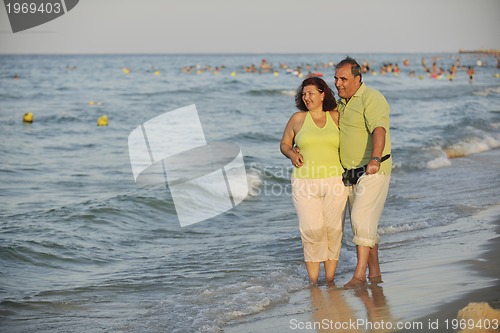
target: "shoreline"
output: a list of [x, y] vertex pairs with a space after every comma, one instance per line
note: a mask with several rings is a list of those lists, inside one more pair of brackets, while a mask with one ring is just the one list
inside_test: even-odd
[[[350, 274], [342, 274], [337, 277], [337, 288], [322, 286], [292, 292], [288, 303], [275, 305], [262, 312], [230, 321], [224, 328], [224, 332], [233, 333], [270, 331], [278, 333], [292, 332], [365, 332], [372, 326], [374, 332], [456, 332], [451, 325], [460, 310], [472, 302], [488, 302], [492, 308], [500, 309], [500, 268], [498, 257], [500, 250], [500, 206], [493, 206], [471, 217], [460, 219], [457, 223], [459, 227], [478, 220], [486, 227], [473, 236], [467, 235], [451, 242], [447, 241], [427, 247], [424, 252], [409, 254], [409, 258], [404, 258], [383, 264], [384, 275], [384, 283], [353, 290], [344, 290], [340, 288], [349, 278]], [[415, 325], [410, 329], [395, 328], [397, 324]], [[472, 255], [464, 255], [469, 251], [468, 246], [472, 247]], [[475, 245], [476, 239], [483, 239]], [[357, 326], [352, 323], [363, 324]], [[386, 322], [386, 326], [379, 325]]]
[[[500, 264], [498, 256], [500, 252], [500, 215], [492, 216], [493, 220], [491, 223], [495, 225], [495, 230], [496, 236], [480, 246], [484, 249], [484, 253], [480, 254], [480, 258], [473, 260], [468, 260], [464, 261], [464, 265], [468, 266], [476, 274], [492, 277], [498, 281], [495, 284], [469, 292], [464, 295], [459, 299], [452, 302], [446, 303], [440, 306], [439, 310], [428, 316], [423, 317], [418, 320], [423, 322], [428, 321], [434, 323], [439, 322], [438, 327], [434, 328], [425, 327], [418, 332], [427, 333], [436, 332], [439, 328], [439, 332], [457, 332], [451, 327], [447, 327], [445, 321], [457, 318], [458, 311], [464, 308], [470, 303], [479, 303], [486, 302], [494, 309], [500, 309]], [[412, 332], [411, 330], [400, 330], [401, 333]]]

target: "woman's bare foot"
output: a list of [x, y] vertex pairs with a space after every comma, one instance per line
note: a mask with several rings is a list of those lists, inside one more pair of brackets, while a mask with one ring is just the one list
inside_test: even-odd
[[318, 286], [318, 281], [309, 281], [309, 285], [308, 283], [309, 288], [314, 287], [318, 287], [319, 285]]

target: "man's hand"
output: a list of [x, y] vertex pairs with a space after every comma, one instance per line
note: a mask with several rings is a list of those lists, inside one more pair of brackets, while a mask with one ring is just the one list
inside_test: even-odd
[[376, 174], [380, 169], [380, 162], [372, 159], [372, 161], [371, 159], [367, 165], [365, 173], [369, 175], [374, 174]]
[[296, 146], [292, 149], [292, 154], [291, 152], [290, 157], [292, 164], [296, 167], [301, 167], [303, 164], [303, 157], [300, 153], [300, 149]]

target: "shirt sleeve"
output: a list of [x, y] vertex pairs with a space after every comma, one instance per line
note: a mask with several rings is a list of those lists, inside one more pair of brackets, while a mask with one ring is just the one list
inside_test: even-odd
[[373, 133], [374, 129], [378, 127], [383, 127], [387, 131], [389, 131], [390, 124], [389, 120], [389, 116], [390, 108], [384, 96], [378, 91], [372, 90], [368, 95], [367, 93], [364, 101], [365, 115], [365, 120], [366, 126], [369, 132]]

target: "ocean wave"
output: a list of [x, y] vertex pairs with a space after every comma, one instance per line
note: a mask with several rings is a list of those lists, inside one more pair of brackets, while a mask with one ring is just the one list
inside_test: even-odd
[[416, 171], [428, 169], [437, 169], [451, 166], [453, 159], [465, 157], [495, 149], [500, 148], [500, 137], [493, 134], [487, 134], [481, 131], [476, 131], [475, 135], [464, 138], [456, 139], [454, 143], [451, 138], [449, 143], [441, 139], [426, 147], [400, 148], [394, 150], [393, 171], [397, 172], [401, 170], [408, 171]]
[[128, 326], [134, 331], [140, 327], [140, 331], [147, 330], [177, 332], [221, 332], [226, 324], [230, 321], [246, 316], [259, 313], [274, 305], [287, 302], [291, 292], [306, 288], [308, 284], [299, 276], [298, 267], [296, 266], [288, 270], [280, 270], [256, 277], [253, 277], [241, 282], [235, 282], [222, 285], [213, 285], [176, 295], [170, 296], [161, 303], [150, 309], [145, 320], [131, 322]]
[[[62, 112], [64, 113], [49, 115], [41, 115], [39, 116], [35, 115], [36, 119], [36, 123], [53, 123], [57, 124], [70, 123], [79, 123], [82, 121], [82, 117], [68, 112]], [[94, 117], [96, 122], [98, 117]]]
[[404, 232], [416, 230], [428, 228], [433, 226], [428, 222], [422, 221], [421, 222], [407, 223], [399, 225], [383, 226], [379, 226], [378, 231], [380, 235], [394, 234]]
[[486, 151], [500, 147], [500, 140], [492, 136], [487, 136], [482, 138], [472, 137], [456, 143], [447, 146], [443, 149], [446, 154], [447, 158], [455, 158], [467, 156], [469, 155]]
[[[298, 263], [300, 259], [282, 268], [271, 271], [264, 271], [257, 275], [222, 285], [213, 284], [193, 290], [188, 290], [184, 293], [170, 296], [150, 310], [145, 321], [135, 322], [130, 324], [132, 330], [140, 325], [142, 329], [154, 328], [156, 330], [167, 329], [171, 332], [221, 332], [229, 322], [266, 311], [271, 307], [288, 302], [293, 292], [308, 288], [307, 273], [304, 265]], [[339, 265], [336, 272], [338, 276], [355, 270], [357, 260], [355, 251], [343, 247], [339, 259]], [[324, 274], [322, 270], [320, 280], [324, 279]], [[244, 272], [233, 272], [240, 275]]]
[[293, 168], [291, 165], [292, 164], [283, 166], [282, 165], [266, 166], [260, 163], [251, 163], [250, 170], [255, 173], [260, 177], [260, 184], [264, 183], [279, 184], [281, 185], [285, 184], [289, 184], [291, 180], [290, 176]]
[[429, 169], [436, 169], [450, 166], [451, 164], [451, 162], [447, 156], [441, 156], [427, 162], [426, 164], [426, 168]]
[[287, 96], [291, 96], [294, 97], [296, 93], [296, 91], [294, 90], [282, 90], [281, 89], [280, 94]]
[[234, 136], [229, 140], [238, 142], [240, 141], [249, 142], [276, 142], [277, 146], [282, 138], [277, 135], [273, 135], [272, 133], [252, 132], [254, 131], [250, 132], [246, 132], [236, 136]]
[[498, 87], [490, 87], [483, 90], [481, 90], [473, 92], [473, 95], [484, 97], [485, 97], [496, 94], [500, 94], [500, 86], [496, 86]]
[[262, 172], [258, 170], [254, 169], [248, 169], [247, 172], [248, 190], [249, 188], [248, 194], [252, 197], [256, 197], [260, 193], [259, 189], [263, 182]]
[[247, 94], [253, 96], [277, 96], [275, 95], [287, 96], [291, 97], [295, 96], [295, 90], [287, 89], [253, 89], [255, 90], [251, 90], [247, 91]]

